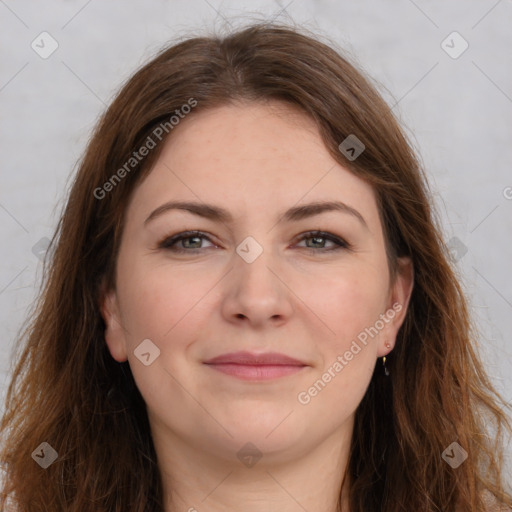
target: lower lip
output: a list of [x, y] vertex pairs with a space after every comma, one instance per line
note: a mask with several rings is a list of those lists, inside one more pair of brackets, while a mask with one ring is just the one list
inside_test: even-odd
[[245, 380], [268, 380], [283, 377], [297, 373], [306, 366], [288, 365], [247, 365], [227, 363], [220, 363], [218, 364], [208, 364], [211, 368], [226, 374]]

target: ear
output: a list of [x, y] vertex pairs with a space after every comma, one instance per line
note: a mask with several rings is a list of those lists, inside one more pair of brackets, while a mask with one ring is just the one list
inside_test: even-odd
[[[385, 329], [380, 337], [378, 352], [378, 356], [381, 357], [386, 355], [393, 350], [398, 332], [405, 319], [414, 284], [414, 270], [412, 260], [408, 257], [398, 258], [398, 265], [396, 277], [390, 288], [386, 312], [385, 316], [389, 319]], [[389, 343], [391, 347], [387, 348], [385, 343]]]
[[105, 339], [112, 357], [119, 362], [123, 362], [127, 360], [127, 352], [126, 347], [127, 345], [126, 334], [121, 321], [117, 296], [115, 290], [107, 290], [103, 281], [101, 288], [100, 301], [100, 309], [102, 317], [105, 323]]

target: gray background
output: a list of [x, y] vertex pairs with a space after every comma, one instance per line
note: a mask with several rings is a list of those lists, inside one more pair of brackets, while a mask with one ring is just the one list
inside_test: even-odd
[[[427, 170], [446, 236], [453, 246], [459, 274], [481, 332], [481, 353], [493, 381], [508, 401], [512, 401], [512, 349], [510, 342], [512, 307], [512, 148], [512, 66], [510, 60], [512, 44], [512, 0], [460, 0], [442, 1], [414, 0], [366, 1], [237, 1], [199, 0], [159, 1], [83, 0], [55, 1], [0, 0], [0, 141], [0, 349], [0, 392], [5, 395], [16, 335], [37, 292], [42, 268], [37, 249], [54, 230], [72, 171], [83, 150], [96, 120], [123, 81], [171, 38], [262, 19], [296, 23], [331, 38], [376, 80], [378, 87], [404, 125]], [[456, 59], [447, 54], [440, 44], [454, 31], [459, 32], [470, 47]], [[39, 35], [45, 30], [59, 43], [56, 51], [45, 60], [32, 49], [31, 43], [42, 45]], [[453, 54], [463, 47], [453, 36], [447, 40]], [[44, 40], [44, 52], [50, 48], [50, 39]]]

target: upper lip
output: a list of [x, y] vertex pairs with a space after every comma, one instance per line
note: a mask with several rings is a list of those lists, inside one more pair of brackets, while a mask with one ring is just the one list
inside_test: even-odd
[[283, 354], [274, 352], [260, 353], [260, 354], [243, 351], [238, 352], [226, 353], [215, 357], [204, 362], [204, 364], [228, 364], [251, 365], [276, 365], [299, 366], [307, 366], [307, 364], [301, 361]]

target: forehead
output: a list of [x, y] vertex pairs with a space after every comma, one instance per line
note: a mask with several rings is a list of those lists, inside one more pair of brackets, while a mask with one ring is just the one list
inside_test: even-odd
[[371, 217], [377, 213], [374, 193], [371, 186], [356, 176], [333, 158], [325, 146], [315, 122], [296, 108], [277, 102], [264, 104], [254, 103], [228, 105], [197, 112], [185, 119], [173, 130], [152, 170], [140, 186], [134, 197], [135, 207], [143, 202], [156, 206], [161, 202], [177, 199], [186, 199], [233, 206], [233, 213], [243, 215], [254, 206], [260, 210], [280, 210], [298, 203], [325, 200], [341, 200], [365, 211]]
[[185, 120], [176, 132], [169, 138], [166, 150], [176, 152], [178, 145], [183, 152], [189, 150], [192, 144], [197, 149], [201, 148], [201, 152], [194, 155], [199, 158], [212, 156], [217, 160], [232, 158], [248, 159], [268, 162], [273, 159], [285, 156], [295, 159], [300, 155], [323, 152], [325, 148], [317, 127], [314, 121], [297, 107], [275, 101], [264, 103], [240, 103], [226, 105], [196, 113]]

